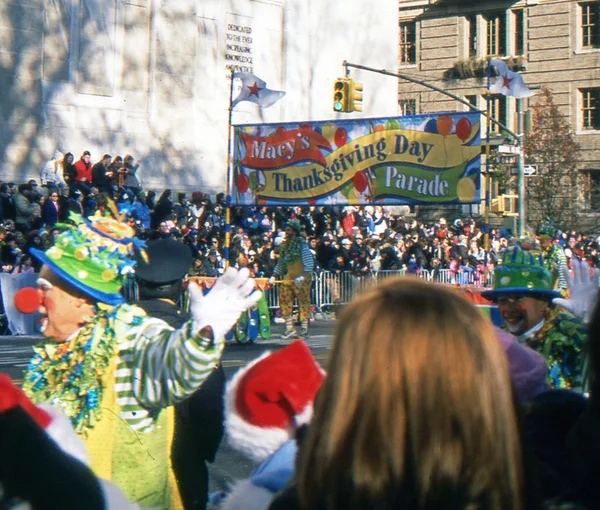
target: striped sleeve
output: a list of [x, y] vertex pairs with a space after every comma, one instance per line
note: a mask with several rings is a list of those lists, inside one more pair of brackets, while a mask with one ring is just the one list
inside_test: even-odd
[[225, 345], [225, 338], [220, 339], [213, 345], [204, 349], [200, 343], [200, 338], [194, 338], [192, 331], [192, 321], [188, 321], [180, 329], [174, 330], [160, 319], [148, 318], [137, 328], [133, 338], [129, 337], [132, 349], [132, 391], [139, 403], [148, 409], [168, 407], [182, 400], [194, 392], [210, 374], [220, 359]]
[[304, 272], [309, 273], [314, 273], [314, 258], [307, 244], [303, 244], [302, 255], [302, 261], [304, 268]]
[[273, 272], [273, 276], [277, 276], [282, 277], [285, 275], [286, 271], [286, 265], [281, 256], [279, 258]]

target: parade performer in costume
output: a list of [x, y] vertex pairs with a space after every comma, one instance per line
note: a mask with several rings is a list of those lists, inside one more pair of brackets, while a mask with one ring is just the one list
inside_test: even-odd
[[[213, 462], [223, 434], [225, 374], [221, 364], [217, 363], [210, 374], [200, 387], [189, 397], [175, 405], [175, 430], [171, 453], [171, 459], [183, 503], [186, 510], [204, 510], [207, 504], [209, 483], [208, 462]], [[183, 326], [189, 317], [178, 305], [181, 301], [184, 290], [183, 279], [192, 267], [193, 259], [191, 251], [187, 245], [169, 237], [148, 242], [145, 249], [147, 260], [137, 251], [135, 273], [139, 291], [139, 300], [137, 305], [144, 309], [149, 316], [162, 319], [174, 329]]]
[[[245, 309], [256, 304], [260, 296], [247, 270], [228, 269], [205, 298], [198, 286], [190, 285], [192, 319], [176, 331], [161, 320], [148, 317], [141, 308], [124, 304], [120, 292], [123, 273], [134, 265], [129, 252], [137, 242], [133, 231], [111, 206], [112, 217], [98, 214], [87, 219], [72, 215], [73, 224], [57, 237], [55, 245], [45, 252], [32, 249], [32, 254], [44, 264], [38, 282], [42, 328], [46, 341], [36, 347], [24, 379], [24, 390], [34, 403], [51, 402], [62, 410], [85, 441], [95, 474], [114, 483], [124, 491], [130, 501], [149, 507], [180, 508], [177, 487], [169, 465], [169, 455], [173, 424], [172, 406], [192, 394], [211, 373], [221, 356], [225, 343], [225, 335]], [[15, 303], [21, 310], [32, 307], [24, 304], [33, 288], [15, 295]]]
[[268, 352], [238, 371], [227, 385], [225, 401], [226, 435], [230, 446], [260, 464], [253, 470], [248, 479], [236, 482], [231, 492], [220, 505], [223, 510], [266, 510], [276, 494], [285, 488], [294, 473], [297, 444], [297, 434], [302, 426], [310, 422], [315, 396], [326, 376], [306, 344], [302, 340], [297, 340], [274, 353]]
[[285, 240], [280, 246], [280, 255], [272, 277], [268, 282], [272, 283], [279, 279], [284, 279], [279, 288], [279, 300], [286, 328], [282, 336], [283, 339], [288, 339], [297, 335], [293, 322], [293, 311], [294, 297], [297, 301], [301, 326], [300, 336], [305, 338], [308, 334], [308, 326], [310, 317], [311, 289], [314, 267], [314, 259], [306, 242], [301, 233], [301, 224], [295, 220], [290, 220], [287, 224], [285, 230]]
[[552, 288], [558, 288], [562, 290], [567, 290], [567, 284], [566, 273], [568, 272], [567, 261], [563, 250], [559, 245], [555, 243], [556, 230], [550, 224], [544, 224], [537, 228], [537, 238], [542, 248], [542, 255], [545, 267], [551, 272], [553, 277]]
[[495, 270], [493, 289], [482, 292], [482, 296], [498, 304], [498, 308], [506, 329], [518, 338], [519, 342], [541, 353], [547, 361], [549, 370], [549, 382], [551, 387], [574, 389], [582, 386], [583, 357], [582, 353], [587, 332], [584, 322], [562, 307], [553, 303], [553, 298], [560, 298], [560, 293], [552, 288], [552, 273], [546, 268], [539, 245], [529, 242], [521, 242], [511, 247], [501, 254], [501, 261]]

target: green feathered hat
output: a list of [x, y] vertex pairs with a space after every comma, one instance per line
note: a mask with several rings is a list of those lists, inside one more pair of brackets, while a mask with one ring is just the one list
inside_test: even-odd
[[123, 275], [136, 265], [132, 256], [134, 247], [142, 250], [145, 243], [135, 238], [135, 232], [125, 221], [124, 216], [119, 214], [112, 203], [111, 215], [103, 215], [100, 211], [87, 219], [78, 214], [70, 213], [70, 219], [75, 225], [59, 224], [57, 226], [67, 229], [57, 236], [54, 246], [45, 251], [30, 249], [31, 254], [47, 266], [62, 279], [85, 294], [110, 305], [117, 305], [123, 303], [124, 299], [120, 292], [123, 282]]
[[542, 238], [546, 237], [549, 238], [554, 238], [556, 235], [556, 228], [549, 223], [545, 223], [539, 225], [536, 232], [537, 237]]
[[294, 229], [299, 235], [301, 232], [302, 227], [300, 222], [296, 220], [289, 220], [286, 225], [287, 226], [292, 227], [290, 228]]
[[549, 298], [560, 297], [560, 293], [552, 288], [552, 273], [545, 268], [539, 244], [528, 241], [521, 241], [501, 253], [501, 262], [496, 268], [494, 274], [494, 285], [493, 289], [482, 292], [482, 296], [495, 302], [500, 294], [527, 294], [545, 296]]

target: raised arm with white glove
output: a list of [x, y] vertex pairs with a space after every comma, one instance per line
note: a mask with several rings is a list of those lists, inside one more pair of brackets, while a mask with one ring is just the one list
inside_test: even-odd
[[599, 281], [600, 273], [598, 269], [590, 270], [589, 264], [585, 261], [573, 259], [573, 277], [569, 271], [565, 271], [565, 276], [570, 294], [569, 299], [557, 298], [553, 299], [554, 304], [561, 306], [575, 315], [582, 318], [587, 324], [596, 305], [598, 299]]
[[190, 284], [189, 290], [191, 303], [190, 310], [193, 321], [193, 329], [196, 334], [209, 326], [212, 330], [214, 341], [218, 341], [224, 338], [227, 332], [235, 325], [242, 313], [257, 304], [262, 294], [260, 290], [255, 290], [255, 283], [246, 267], [239, 270], [230, 267], [217, 281], [207, 294], [203, 295], [202, 290], [195, 284]]

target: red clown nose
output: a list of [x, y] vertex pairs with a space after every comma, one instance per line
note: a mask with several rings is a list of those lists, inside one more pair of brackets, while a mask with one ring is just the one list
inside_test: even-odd
[[14, 304], [18, 311], [24, 314], [29, 314], [33, 313], [37, 311], [41, 304], [40, 294], [37, 289], [31, 287], [27, 287], [20, 290], [15, 294], [14, 299]]

